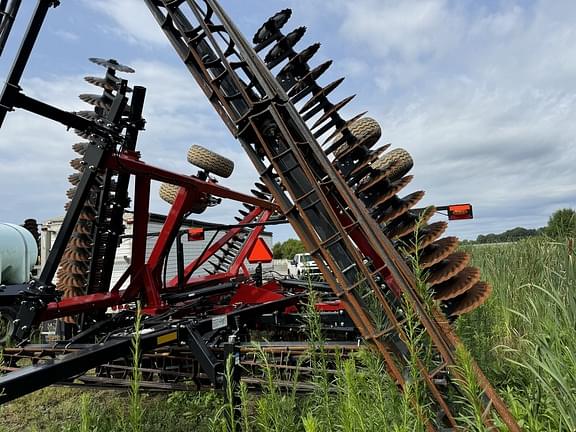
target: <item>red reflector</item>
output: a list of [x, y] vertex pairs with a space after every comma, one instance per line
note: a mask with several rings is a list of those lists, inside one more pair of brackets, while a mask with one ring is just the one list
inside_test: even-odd
[[268, 263], [272, 262], [273, 256], [268, 246], [262, 238], [258, 238], [251, 250], [248, 256], [248, 261], [251, 263]]
[[448, 206], [448, 216], [449, 220], [458, 220], [473, 219], [473, 214], [472, 205], [468, 204], [461, 204], [457, 205], [452, 205]]
[[187, 234], [188, 241], [200, 241], [205, 239], [204, 234], [204, 229], [202, 228], [189, 228]]

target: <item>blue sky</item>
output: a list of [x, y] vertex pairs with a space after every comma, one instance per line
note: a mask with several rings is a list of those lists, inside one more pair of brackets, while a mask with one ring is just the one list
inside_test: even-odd
[[[554, 209], [576, 206], [576, 29], [576, 1], [550, 1], [346, 0], [280, 0], [273, 2], [250, 0], [221, 0], [226, 9], [249, 39], [266, 18], [285, 6], [295, 10], [289, 28], [304, 25], [309, 29], [300, 47], [319, 41], [323, 46], [314, 63], [331, 58], [336, 60], [325, 80], [326, 84], [342, 75], [348, 77], [336, 96], [358, 95], [346, 113], [350, 115], [367, 110], [383, 127], [383, 141], [409, 150], [415, 159], [414, 180], [405, 190], [405, 194], [421, 189], [427, 192], [423, 205], [471, 202], [475, 208], [476, 220], [451, 223], [450, 232], [465, 238], [520, 226], [543, 226]], [[137, 70], [129, 81], [149, 88], [145, 116], [149, 124], [138, 145], [145, 161], [183, 173], [195, 172], [184, 160], [188, 145], [200, 144], [236, 160], [236, 174], [221, 183], [247, 192], [256, 178], [253, 167], [225, 128], [176, 55], [140, 0], [63, 0], [61, 6], [51, 11], [21, 85], [25, 93], [68, 110], [87, 109], [76, 95], [94, 91], [81, 77], [100, 74], [102, 70], [87, 61], [87, 57], [113, 57]], [[9, 114], [0, 135], [0, 221], [20, 223], [29, 216], [44, 220], [61, 214], [67, 188], [68, 162], [75, 155], [69, 147], [80, 139], [64, 128], [22, 111]], [[25, 1], [18, 22], [0, 63], [0, 76], [4, 80], [34, 1]], [[238, 205], [228, 202], [205, 213], [207, 219], [230, 223]], [[166, 213], [167, 206], [154, 196], [152, 210]], [[292, 235], [288, 228], [275, 229], [278, 240]]]

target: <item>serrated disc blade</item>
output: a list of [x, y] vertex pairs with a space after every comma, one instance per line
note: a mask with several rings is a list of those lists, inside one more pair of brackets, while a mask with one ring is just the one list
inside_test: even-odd
[[86, 282], [85, 278], [81, 276], [72, 274], [66, 274], [61, 277], [60, 282], [65, 285], [76, 288], [81, 288], [85, 286]]
[[383, 212], [378, 215], [378, 223], [389, 223], [395, 219], [408, 211], [421, 200], [424, 196], [424, 191], [417, 191], [401, 199], [399, 199], [391, 205]]
[[127, 66], [123, 65], [119, 63], [114, 59], [110, 59], [106, 60], [107, 59], [97, 58], [94, 57], [89, 59], [91, 62], [103, 67], [126, 73], [134, 73], [135, 70]]
[[355, 98], [356, 95], [353, 95], [346, 98], [335, 104], [320, 117], [313, 125], [310, 129], [315, 129], [322, 125], [325, 121], [334, 116], [339, 116], [338, 111], [344, 107]]
[[67, 190], [66, 195], [69, 199], [72, 199], [74, 196], [76, 192], [76, 187], [74, 187]]
[[370, 165], [376, 160], [389, 148], [391, 144], [387, 144], [382, 147], [372, 152], [368, 158], [360, 163], [353, 169], [349, 175], [351, 177], [363, 177], [367, 174], [370, 169]]
[[394, 239], [403, 237], [413, 233], [417, 229], [418, 225], [423, 228], [435, 213], [435, 208], [431, 207], [426, 209], [420, 214], [414, 214], [409, 212], [401, 218], [399, 218], [387, 226], [384, 231], [388, 238]]
[[453, 277], [465, 268], [471, 258], [468, 253], [461, 251], [456, 251], [439, 263], [429, 268], [427, 282], [431, 285], [435, 285], [446, 281]]
[[58, 274], [65, 274], [67, 273], [81, 275], [85, 275], [88, 268], [86, 264], [84, 263], [71, 260], [64, 260], [61, 264], [59, 269]]
[[84, 168], [84, 163], [83, 158], [75, 158], [70, 161], [70, 166], [74, 169], [78, 171], [82, 172]]
[[90, 258], [90, 254], [87, 250], [79, 248], [68, 248], [67, 246], [66, 252], [66, 256], [70, 259], [74, 260], [75, 261], [88, 261]]
[[451, 300], [447, 308], [447, 314], [451, 316], [458, 316], [472, 311], [482, 305], [489, 297], [492, 291], [491, 285], [483, 281], [477, 283], [470, 289], [463, 294]]
[[266, 21], [258, 30], [255, 34], [253, 38], [253, 43], [257, 45], [263, 44], [269, 41], [279, 30], [283, 28], [290, 18], [292, 14], [292, 9], [284, 9], [273, 16]]
[[91, 76], [87, 76], [83, 78], [87, 82], [91, 84], [109, 91], [111, 91], [115, 89], [115, 85], [104, 78], [97, 77]]
[[80, 173], [75, 173], [68, 176], [68, 180], [72, 185], [76, 186], [80, 183], [81, 175]]
[[[381, 206], [386, 206], [386, 202], [393, 197], [409, 184], [412, 180], [414, 176], [406, 176], [391, 184], [384, 188], [380, 191], [375, 192], [375, 197], [369, 207], [374, 209]], [[385, 179], [381, 179], [385, 182], [388, 181]]]
[[267, 186], [261, 183], [257, 182], [255, 182], [255, 186], [261, 191], [266, 193], [270, 193], [270, 192]]
[[88, 142], [80, 142], [72, 145], [72, 149], [77, 153], [83, 156], [85, 153], [90, 143]]
[[83, 234], [91, 234], [92, 230], [92, 224], [88, 221], [83, 220], [79, 220], [76, 225], [75, 230], [77, 232]]
[[269, 200], [271, 199], [271, 195], [267, 193], [264, 193], [258, 190], [254, 189], [252, 189], [251, 192], [254, 196], [260, 199], [265, 200]]
[[458, 237], [446, 237], [432, 243], [420, 253], [419, 264], [423, 269], [428, 268], [444, 259], [456, 250], [460, 243]]
[[480, 271], [478, 268], [466, 267], [454, 277], [444, 282], [433, 286], [434, 294], [433, 299], [445, 301], [457, 297], [473, 287], [480, 279]]
[[75, 247], [79, 247], [88, 249], [92, 247], [92, 240], [90, 236], [79, 233], [75, 230], [70, 239], [68, 244]]
[[292, 49], [300, 40], [304, 35], [306, 31], [306, 27], [299, 27], [280, 39], [273, 48], [269, 51], [264, 60], [268, 67], [268, 68], [272, 69], [288, 56], [292, 50]]
[[[447, 222], [443, 221], [439, 221], [431, 224], [419, 231], [418, 236], [418, 243], [417, 245], [420, 250], [423, 250], [437, 239], [444, 233], [448, 226]], [[411, 237], [403, 242], [402, 248], [408, 253], [413, 253], [415, 250], [416, 244], [412, 235]]]
[[93, 111], [79, 111], [74, 113], [76, 114], [76, 115], [90, 121], [94, 121], [98, 119], [103, 118], [95, 112]]
[[294, 104], [295, 104], [301, 100], [314, 89], [316, 85], [315, 82], [322, 74], [326, 72], [333, 63], [334, 62], [330, 60], [322, 64], [312, 70], [300, 80], [299, 80], [297, 84], [292, 87], [288, 93], [289, 96]]
[[104, 109], [110, 109], [111, 107], [110, 103], [108, 98], [105, 98], [99, 95], [93, 94], [82, 94], [78, 96], [81, 100], [91, 105]]

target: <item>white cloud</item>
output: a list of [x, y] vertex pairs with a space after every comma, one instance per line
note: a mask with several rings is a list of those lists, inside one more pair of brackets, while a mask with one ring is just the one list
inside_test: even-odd
[[147, 44], [160, 45], [168, 45], [168, 42], [155, 20], [142, 0], [82, 0], [86, 6], [107, 16], [114, 22], [114, 26], [108, 25], [103, 27], [106, 31], [116, 33], [131, 42], [144, 46]]
[[[265, 9], [255, 0], [238, 3], [231, 0], [222, 3], [232, 10], [249, 37], [260, 24], [254, 17], [268, 17], [280, 8], [294, 6], [294, 17], [287, 26], [310, 25], [304, 46], [317, 39], [325, 45], [316, 62], [328, 53], [336, 59], [334, 69], [350, 76], [338, 92], [359, 94], [350, 112], [367, 110], [383, 124], [384, 141], [409, 150], [415, 156], [414, 182], [405, 193], [421, 188], [429, 192], [423, 204], [469, 201], [475, 205], [476, 221], [451, 224], [451, 231], [469, 236], [511, 228], [518, 225], [532, 226], [545, 225], [548, 215], [558, 207], [575, 205], [576, 123], [576, 94], [573, 83], [576, 72], [576, 31], [572, 25], [576, 16], [576, 3], [568, 1], [453, 2], [446, 0], [364, 0], [354, 1], [286, 0]], [[145, 112], [148, 122], [140, 144], [145, 161], [186, 173], [195, 171], [184, 161], [188, 145], [198, 143], [222, 153], [238, 162], [234, 177], [221, 183], [247, 192], [256, 176], [253, 167], [224, 126], [186, 69], [177, 59], [172, 63], [140, 57], [140, 50], [150, 57], [164, 54], [165, 38], [141, 1], [85, 0], [84, 5], [98, 12], [95, 21], [103, 15], [110, 20], [99, 24], [109, 32], [121, 32], [124, 38], [118, 42], [126, 49], [126, 40], [140, 49], [130, 63], [138, 72], [130, 79], [149, 88]], [[9, 175], [14, 176], [21, 166], [32, 167], [30, 179], [3, 179], [13, 190], [1, 192], [20, 199], [18, 206], [3, 210], [9, 215], [39, 208], [35, 202], [15, 192], [24, 183], [29, 191], [34, 178], [42, 187], [27, 193], [43, 203], [61, 208], [54, 189], [65, 189], [65, 181], [56, 180], [55, 186], [43, 184], [41, 179], [66, 178], [68, 151], [64, 129], [18, 113], [8, 115], [7, 127], [0, 137], [0, 149], [10, 162]], [[75, 97], [79, 86], [70, 79], [41, 76], [25, 83], [26, 92], [65, 107], [83, 106]], [[209, 219], [228, 220], [237, 207], [228, 203], [207, 212]], [[166, 206], [154, 198], [153, 209], [166, 210]], [[12, 148], [5, 139], [22, 147], [22, 154]]]

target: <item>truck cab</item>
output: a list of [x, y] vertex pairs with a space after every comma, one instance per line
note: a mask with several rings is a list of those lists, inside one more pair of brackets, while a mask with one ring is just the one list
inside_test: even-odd
[[309, 277], [316, 279], [321, 277], [321, 273], [319, 270], [317, 265], [309, 253], [301, 253], [295, 255], [293, 259], [289, 262], [288, 269], [288, 274], [293, 277], [300, 279], [305, 279]]

